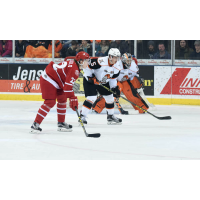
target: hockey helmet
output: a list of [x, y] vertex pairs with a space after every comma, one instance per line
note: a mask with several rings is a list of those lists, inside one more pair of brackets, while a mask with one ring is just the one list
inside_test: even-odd
[[126, 67], [126, 68], [130, 68], [132, 59], [132, 57], [130, 53], [125, 53], [123, 54], [121, 59], [124, 64]]
[[[75, 59], [80, 65], [80, 60], [84, 60], [83, 61], [87, 59], [88, 59], [88, 62], [91, 62], [91, 60], [89, 54], [83, 51], [82, 51], [78, 53], [77, 54], [75, 58]], [[89, 63], [89, 64], [90, 64], [91, 63]]]
[[119, 60], [121, 55], [120, 51], [116, 48], [111, 48], [108, 53], [108, 56], [113, 56], [118, 57]]

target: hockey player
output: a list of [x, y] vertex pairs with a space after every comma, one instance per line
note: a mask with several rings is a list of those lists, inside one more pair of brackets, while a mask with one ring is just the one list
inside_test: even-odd
[[[131, 101], [137, 105], [147, 110], [148, 110], [149, 107], [143, 99], [142, 99], [137, 90], [138, 89], [142, 88], [143, 84], [143, 80], [139, 76], [139, 69], [136, 63], [137, 63], [137, 59], [134, 58], [134, 62], [132, 59], [132, 55], [128, 53], [124, 53], [122, 56], [121, 60], [122, 70], [120, 70], [120, 74], [117, 78], [118, 82], [119, 89], [120, 87], [120, 92], [123, 92], [127, 99]], [[101, 96], [100, 96], [93, 105], [93, 110], [100, 114], [105, 107], [105, 99]], [[134, 108], [134, 109], [139, 111], [139, 113], [144, 113], [144, 111], [131, 104]], [[121, 114], [128, 114], [128, 112], [120, 109]]]
[[51, 61], [47, 66], [44, 71], [40, 77], [40, 81], [42, 96], [44, 100], [43, 105], [39, 109], [30, 131], [30, 133], [34, 133], [42, 131], [42, 130], [39, 126], [49, 112], [51, 108], [53, 108], [56, 103], [57, 98], [57, 105], [58, 127], [57, 131], [72, 131], [72, 125], [65, 123], [66, 106], [67, 98], [69, 98], [69, 104], [71, 109], [75, 111], [75, 107], [79, 108], [78, 107], [78, 99], [74, 94], [73, 87], [74, 83], [79, 76], [79, 71], [80, 73], [81, 68], [86, 68], [90, 63], [90, 57], [87, 53], [82, 51], [77, 54], [74, 60], [68, 60], [68, 62], [66, 57], [63, 63], [56, 64]]
[[83, 70], [84, 72], [84, 78], [83, 83], [86, 100], [84, 101], [81, 113], [81, 118], [83, 123], [87, 124], [87, 122], [86, 118], [91, 108], [97, 97], [97, 91], [104, 97], [105, 101], [105, 105], [107, 112], [107, 124], [121, 124], [122, 120], [114, 116], [114, 99], [113, 94], [98, 84], [100, 83], [111, 89], [119, 95], [120, 95], [120, 91], [117, 85], [117, 77], [119, 76], [120, 68], [119, 64], [120, 56], [121, 56], [120, 51], [116, 48], [111, 48], [108, 53], [108, 56], [98, 58], [94, 59], [91, 60], [91, 63], [87, 68]]

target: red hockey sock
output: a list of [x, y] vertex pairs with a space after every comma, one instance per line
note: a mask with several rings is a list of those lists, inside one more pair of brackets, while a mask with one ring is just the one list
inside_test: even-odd
[[66, 103], [57, 103], [57, 110], [58, 118], [58, 122], [65, 122], [66, 107]]
[[44, 103], [39, 109], [35, 119], [35, 122], [41, 124], [41, 123], [46, 116], [49, 112], [52, 107], [54, 106], [56, 101], [54, 100], [45, 100]]

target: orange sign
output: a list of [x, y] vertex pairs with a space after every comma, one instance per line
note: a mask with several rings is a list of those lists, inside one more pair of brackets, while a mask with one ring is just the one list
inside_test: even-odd
[[40, 82], [41, 81], [33, 80], [35, 81], [23, 80], [0, 80], [0, 92], [15, 92], [32, 93], [41, 93]]

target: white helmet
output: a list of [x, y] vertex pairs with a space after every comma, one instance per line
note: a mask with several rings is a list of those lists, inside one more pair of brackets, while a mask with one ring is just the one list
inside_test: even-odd
[[121, 55], [120, 51], [116, 48], [111, 48], [108, 53], [108, 56], [111, 56], [120, 57]]

